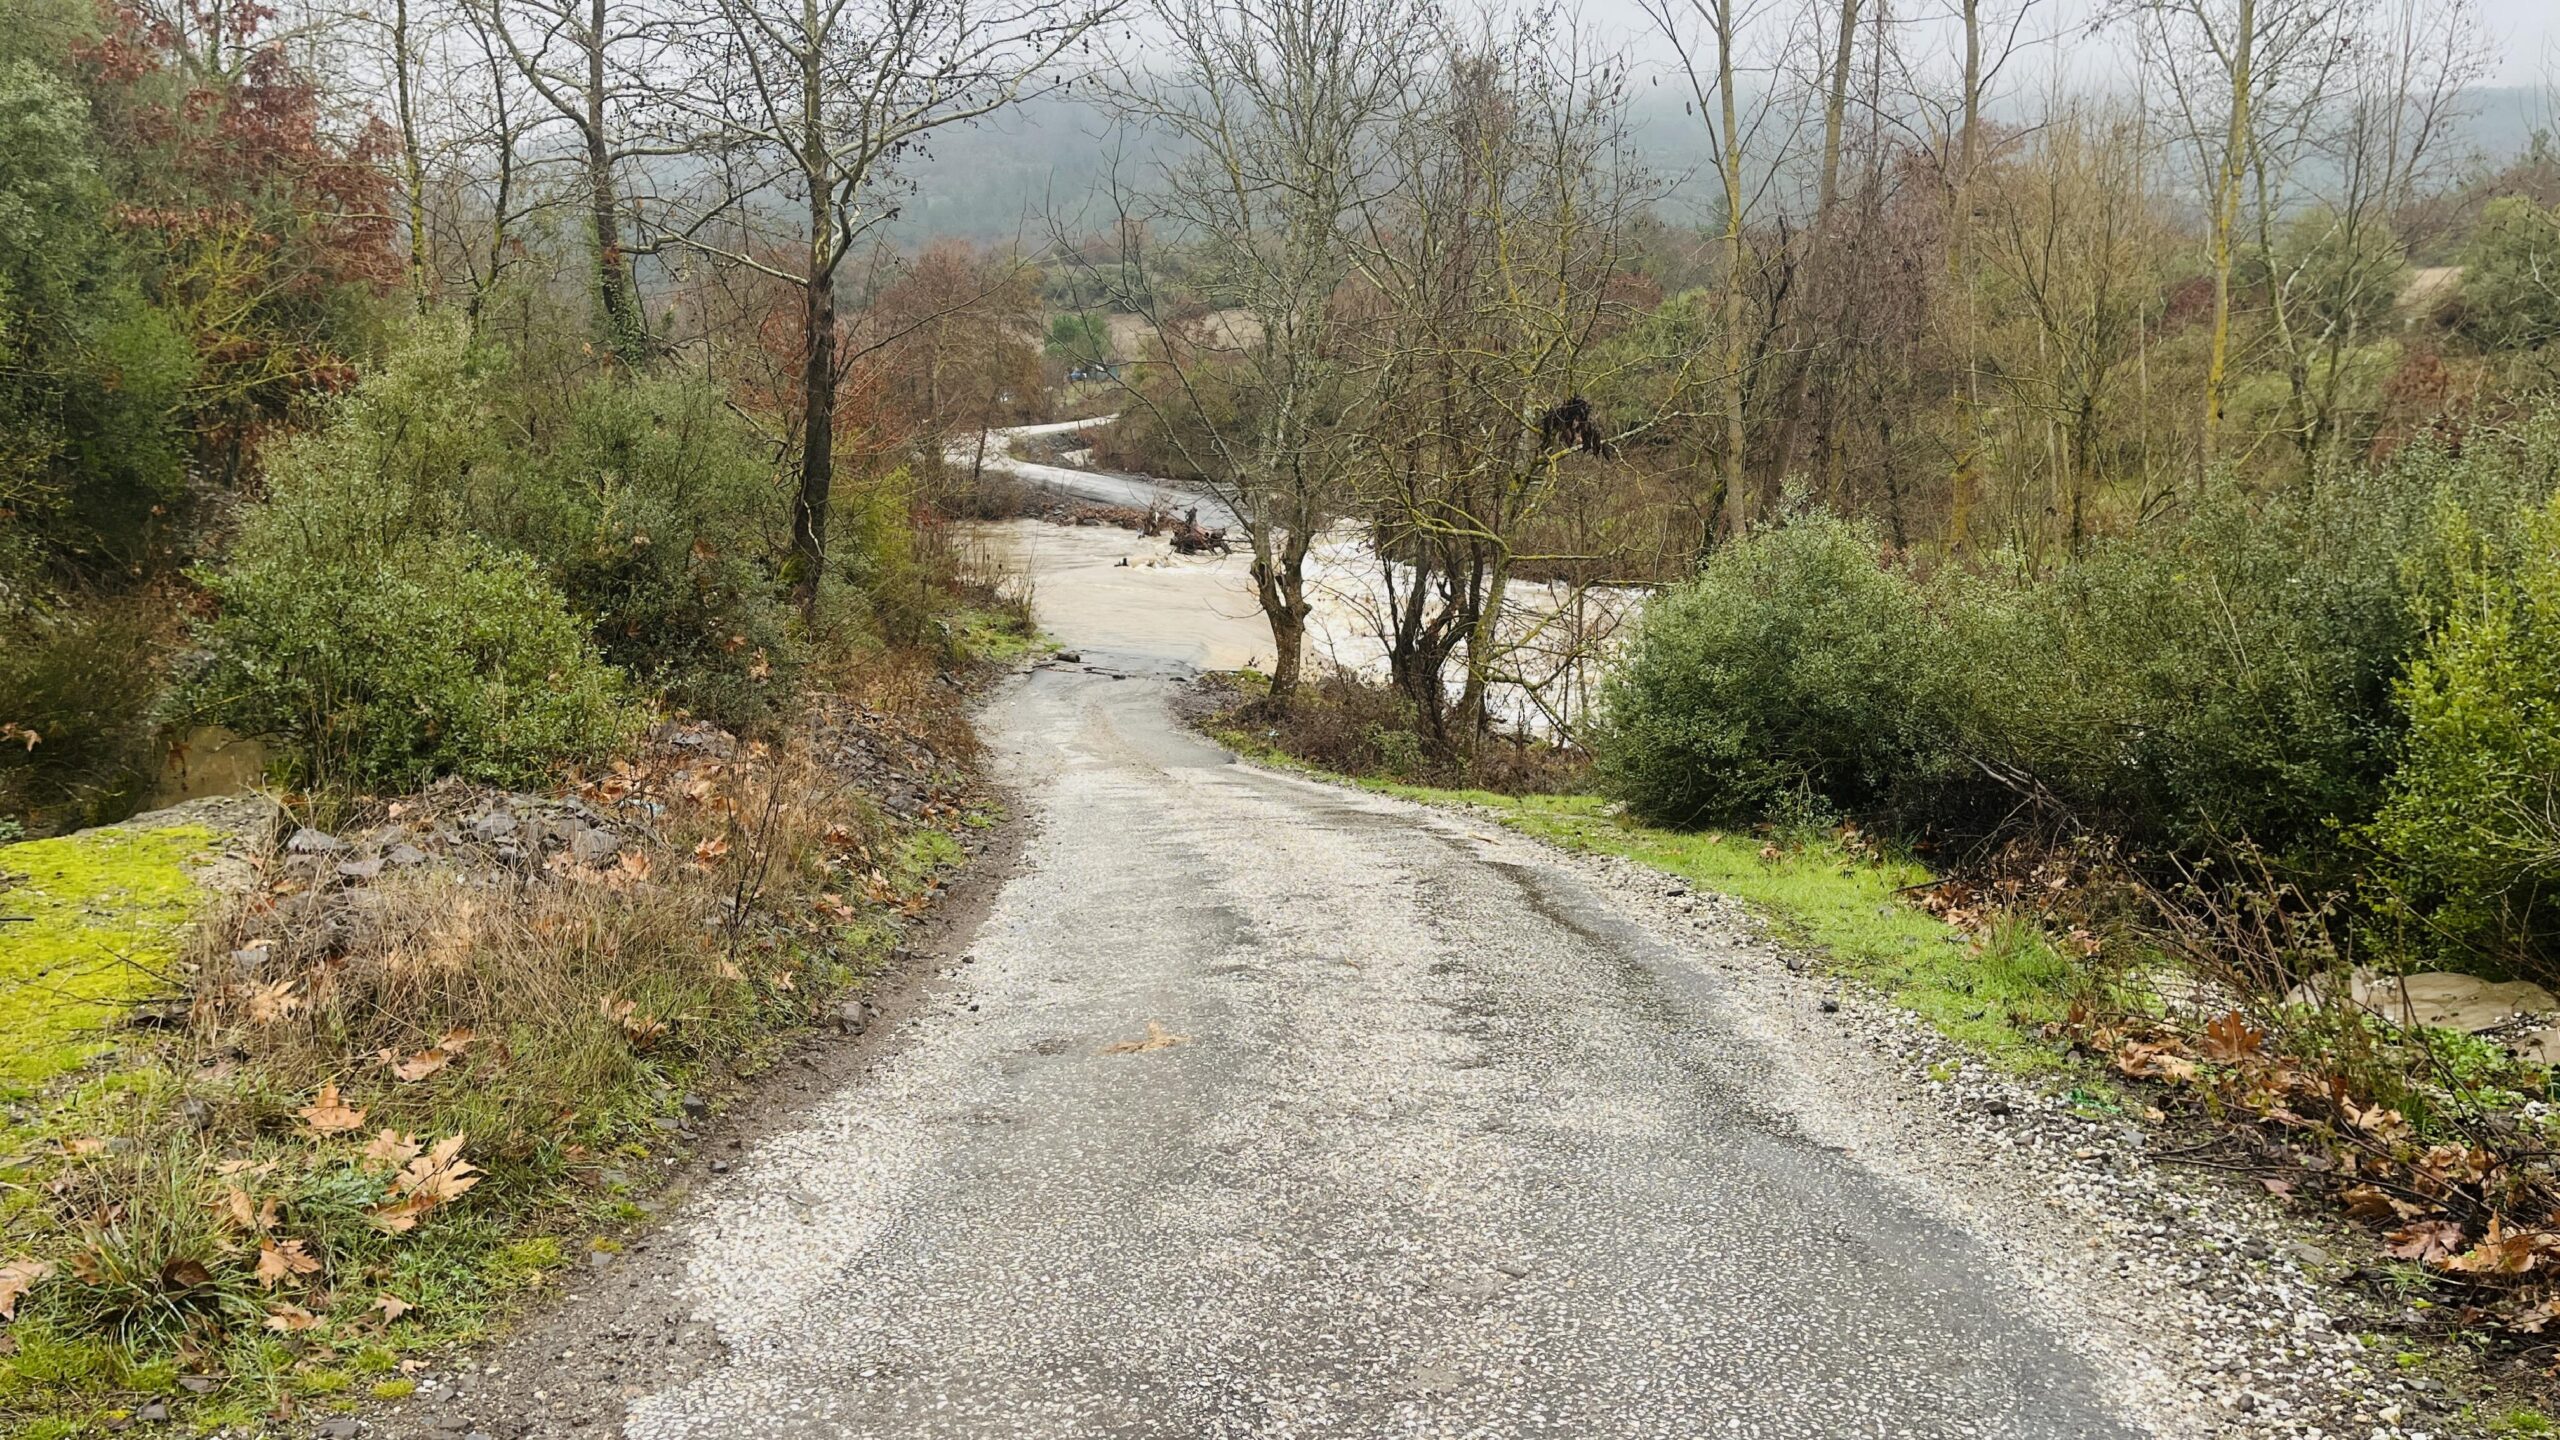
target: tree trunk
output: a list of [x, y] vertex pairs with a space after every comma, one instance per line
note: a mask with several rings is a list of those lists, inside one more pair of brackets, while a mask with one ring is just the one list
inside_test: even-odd
[[588, 32], [585, 38], [586, 82], [583, 98], [586, 112], [583, 127], [589, 196], [598, 270], [598, 286], [609, 351], [619, 360], [629, 365], [645, 358], [645, 332], [640, 322], [630, 267], [619, 238], [619, 196], [607, 140], [606, 91], [604, 40], [608, 18], [606, 0], [591, 0]]
[[1980, 0], [1962, 0], [1964, 61], [1961, 127], [1956, 172], [1951, 189], [1949, 268], [1962, 318], [1961, 373], [1956, 391], [1958, 410], [1955, 463], [1951, 479], [1947, 541], [1960, 548], [1966, 540], [1971, 499], [1981, 458], [1975, 296], [1971, 282], [1972, 258], [1971, 190], [1979, 157], [1981, 87]]
[[825, 560], [826, 531], [833, 475], [833, 415], [836, 344], [835, 296], [831, 264], [813, 263], [810, 281], [805, 290], [802, 454], [799, 479], [793, 502], [791, 568], [794, 594], [807, 621], [814, 627], [820, 580]]
[[409, 240], [408, 280], [417, 313], [424, 314], [428, 308], [430, 263], [423, 186], [423, 163], [412, 95], [412, 60], [409, 0], [394, 0], [392, 33], [396, 112], [402, 143], [402, 175]]
[[1737, 538], [1746, 530], [1753, 508], [1745, 483], [1743, 287], [1745, 267], [1742, 162], [1735, 84], [1735, 42], [1733, 0], [1716, 0], [1716, 35], [1719, 97], [1723, 130], [1721, 171], [1726, 209], [1724, 243], [1726, 263], [1722, 309], [1725, 334], [1723, 500], [1726, 537]]
[[1251, 569], [1257, 596], [1271, 630], [1275, 645], [1270, 697], [1274, 709], [1284, 713], [1301, 683], [1306, 620], [1311, 610], [1304, 591], [1304, 561], [1311, 543], [1302, 524], [1286, 534], [1275, 553], [1270, 546], [1267, 530], [1255, 536], [1255, 558]]
[[486, 51], [492, 88], [492, 102], [497, 140], [487, 268], [468, 300], [465, 312], [476, 334], [490, 293], [495, 287], [504, 265], [515, 178], [515, 135], [508, 107], [505, 80], [495, 48]]
[[2234, 237], [2251, 134], [2251, 92], [2256, 0], [2240, 0], [2230, 76], [2231, 94], [2227, 136], [2211, 226], [2214, 296], [2200, 465], [2210, 467], [2226, 410], [2231, 323], [2231, 284], [2234, 262]]
[[[1830, 317], [1828, 306], [1837, 278], [1829, 269], [1850, 68], [1859, 13], [1859, 0], [1841, 0], [1837, 41], [1826, 84], [1823, 150], [1816, 211], [1806, 236], [1805, 281], [1806, 299], [1800, 308], [1811, 308], [1814, 325], [1824, 324]], [[1768, 476], [1771, 489], [1783, 486], [1798, 447], [1807, 392], [1816, 361], [1816, 346], [1808, 344], [1796, 354], [1770, 454]]]

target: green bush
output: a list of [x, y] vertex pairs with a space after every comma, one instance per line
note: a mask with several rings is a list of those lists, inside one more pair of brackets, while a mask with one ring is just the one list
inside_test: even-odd
[[504, 369], [500, 357], [473, 347], [458, 323], [427, 320], [319, 428], [280, 447], [269, 459], [268, 500], [247, 526], [252, 537], [285, 537], [314, 556], [350, 564], [379, 559], [423, 538], [476, 535], [533, 556], [607, 658], [674, 704], [728, 726], [752, 729], [772, 723], [802, 656], [767, 558], [780, 547], [781, 493], [752, 435], [700, 381], [612, 377], [559, 388]]
[[119, 820], [137, 808], [157, 773], [156, 704], [171, 633], [164, 606], [144, 596], [93, 600], [0, 618], [0, 725], [14, 728], [0, 732], [0, 815], [25, 813], [41, 831]]
[[530, 462], [547, 510], [510, 537], [542, 559], [576, 611], [591, 618], [604, 655], [681, 707], [731, 728], [754, 730], [772, 726], [806, 656], [769, 558], [777, 551], [785, 516], [769, 457], [709, 386], [692, 380], [638, 380], [594, 384], [576, 392]]
[[368, 556], [316, 553], [285, 536], [252, 531], [235, 562], [207, 579], [222, 612], [211, 628], [211, 662], [192, 687], [203, 716], [240, 733], [284, 741], [307, 784], [403, 788], [449, 773], [501, 784], [530, 783], [563, 761], [601, 757], [624, 739], [639, 717], [620, 672], [604, 662], [532, 560], [471, 537], [425, 537]]
[[2388, 860], [2380, 875], [2392, 907], [2424, 922], [2422, 932], [2447, 947], [2486, 956], [2495, 966], [2546, 981], [2560, 975], [2560, 499], [2533, 517], [2513, 570], [2502, 574], [2459, 513], [2446, 516], [2446, 561], [2460, 576], [2459, 593], [2398, 689], [2408, 723], [2406, 758], [2369, 833]]
[[2212, 854], [2246, 843], [2277, 856], [2295, 876], [2342, 884], [2357, 857], [2342, 831], [2373, 816], [2399, 763], [2406, 724], [2394, 687], [2426, 635], [2425, 616], [2468, 584], [2437, 538], [2442, 514], [2472, 516], [2478, 564], [2505, 575], [2533, 548], [2518, 523], [2560, 487], [2560, 409], [2504, 430], [2474, 430], [2459, 448], [2412, 444], [2386, 466], [2342, 472], [2261, 494], [2224, 479], [2201, 488], [2182, 511], [2045, 575], [1944, 570], [1921, 586], [1878, 564], [1873, 538], [1837, 520], [1803, 520], [1719, 551], [1698, 579], [1655, 602], [1607, 685], [1598, 756], [1614, 792], [1654, 819], [1734, 821], [1810, 800], [1839, 809], [1893, 810], [1914, 827], [1981, 837], [2029, 816], [2111, 835], [2146, 853]]
[[2533, 349], [2560, 337], [2560, 288], [2551, 277], [2560, 273], [2560, 209], [2544, 208], [2528, 197], [2511, 195], [2492, 201], [2484, 209], [2462, 253], [2461, 307], [2463, 328], [2487, 349]]
[[1919, 590], [1902, 575], [1878, 565], [1878, 539], [1860, 526], [1816, 514], [1746, 538], [1717, 551], [1698, 578], [1652, 603], [1634, 640], [1605, 681], [1594, 750], [1603, 784], [1642, 816], [1672, 823], [1745, 820], [1782, 808], [1856, 807], [1875, 801], [1899, 782], [1930, 778], [1946, 764], [1951, 736]]

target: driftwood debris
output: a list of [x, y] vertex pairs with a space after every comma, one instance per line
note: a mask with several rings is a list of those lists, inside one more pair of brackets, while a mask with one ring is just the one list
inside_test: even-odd
[[1202, 527], [1197, 520], [1197, 507], [1185, 511], [1180, 522], [1172, 527], [1170, 533], [1171, 545], [1178, 554], [1195, 555], [1213, 552], [1223, 555], [1230, 553], [1230, 545], [1223, 528], [1213, 530]]

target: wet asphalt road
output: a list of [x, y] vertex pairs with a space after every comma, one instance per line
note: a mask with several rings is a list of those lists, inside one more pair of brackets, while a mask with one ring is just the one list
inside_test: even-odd
[[2114, 1418], [2087, 1363], [2030, 1309], [1987, 1251], [1846, 1154], [1808, 1140], [1712, 969], [1618, 920], [1581, 880], [1476, 822], [1238, 765], [1170, 718], [1166, 682], [1043, 669], [997, 705], [989, 724], [1036, 831], [952, 990], [880, 1069], [747, 1154], [728, 1188], [685, 1223], [688, 1300], [728, 1346], [725, 1364], [629, 1403], [633, 1437], [1490, 1437], [2112, 1437], [2144, 1434]]

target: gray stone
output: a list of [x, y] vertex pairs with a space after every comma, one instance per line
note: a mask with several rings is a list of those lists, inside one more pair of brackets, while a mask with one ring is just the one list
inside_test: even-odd
[[573, 858], [582, 864], [597, 865], [612, 857], [619, 849], [622, 843], [620, 837], [608, 830], [590, 827], [577, 830], [569, 839], [569, 848]]
[[517, 816], [507, 811], [497, 809], [470, 822], [471, 833], [483, 839], [494, 840], [515, 834], [519, 827]]
[[393, 846], [384, 857], [388, 864], [396, 867], [407, 868], [423, 863], [428, 857], [425, 853], [414, 846], [406, 843], [402, 843]]
[[370, 880], [379, 876], [385, 865], [385, 859], [377, 857], [349, 862], [342, 862], [335, 867], [338, 875], [344, 878], [360, 880]]

